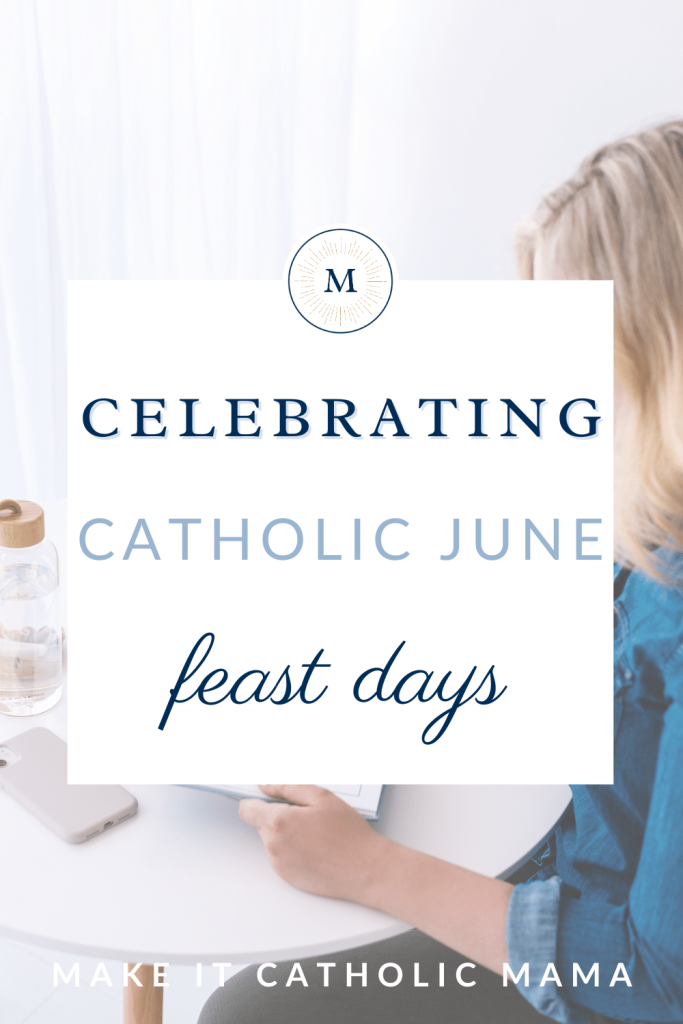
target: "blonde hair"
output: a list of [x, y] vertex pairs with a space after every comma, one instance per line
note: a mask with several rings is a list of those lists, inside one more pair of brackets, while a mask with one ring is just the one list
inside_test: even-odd
[[521, 224], [516, 235], [516, 253], [520, 274], [523, 279], [548, 278], [614, 281], [615, 323], [615, 374], [626, 396], [618, 415], [615, 474], [615, 555], [622, 564], [640, 568], [656, 579], [662, 579], [661, 562], [652, 552], [656, 546], [683, 551], [683, 121], [673, 121], [605, 146], [583, 161], [574, 177], [544, 197], [533, 215]]

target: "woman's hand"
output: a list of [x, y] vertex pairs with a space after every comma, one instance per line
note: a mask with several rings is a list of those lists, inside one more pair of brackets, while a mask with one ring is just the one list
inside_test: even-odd
[[316, 894], [352, 900], [383, 911], [418, 928], [475, 961], [501, 974], [508, 957], [505, 939], [505, 920], [512, 886], [393, 842], [375, 832], [355, 810], [329, 791], [313, 785], [260, 786], [268, 796], [288, 800], [292, 804], [270, 803], [256, 799], [240, 800], [240, 817], [258, 829], [272, 866], [279, 875], [294, 886]]
[[358, 812], [328, 790], [312, 785], [268, 785], [259, 787], [269, 796], [289, 801], [289, 803], [270, 803], [257, 799], [241, 799], [239, 812], [242, 819], [258, 829], [270, 861], [277, 874], [294, 886], [319, 895], [342, 898], [364, 903], [372, 903], [372, 893], [377, 881], [381, 877], [391, 842], [375, 832]]

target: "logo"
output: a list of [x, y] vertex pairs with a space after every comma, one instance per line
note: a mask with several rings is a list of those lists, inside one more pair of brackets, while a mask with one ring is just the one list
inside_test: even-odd
[[393, 289], [393, 275], [390, 263], [383, 249], [370, 237], [354, 229], [339, 228], [322, 231], [308, 239], [297, 251], [289, 267], [288, 278], [289, 291], [294, 306], [304, 319], [317, 328], [332, 333], [350, 333], [366, 327], [377, 319], [387, 306]]

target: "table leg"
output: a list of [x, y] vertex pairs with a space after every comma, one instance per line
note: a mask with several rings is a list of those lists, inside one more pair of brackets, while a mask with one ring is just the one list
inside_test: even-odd
[[143, 987], [139, 987], [130, 979], [127, 987], [123, 987], [123, 1024], [163, 1024], [163, 987], [154, 987], [154, 970], [152, 965], [143, 965], [137, 970], [136, 974]]

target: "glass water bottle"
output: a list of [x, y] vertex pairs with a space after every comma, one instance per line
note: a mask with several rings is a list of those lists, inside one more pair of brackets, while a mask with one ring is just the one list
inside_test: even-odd
[[45, 538], [44, 513], [41, 507], [29, 501], [0, 500], [0, 713], [16, 716], [32, 716], [53, 707], [60, 698], [62, 690], [62, 632], [60, 614], [58, 557], [54, 545]]

